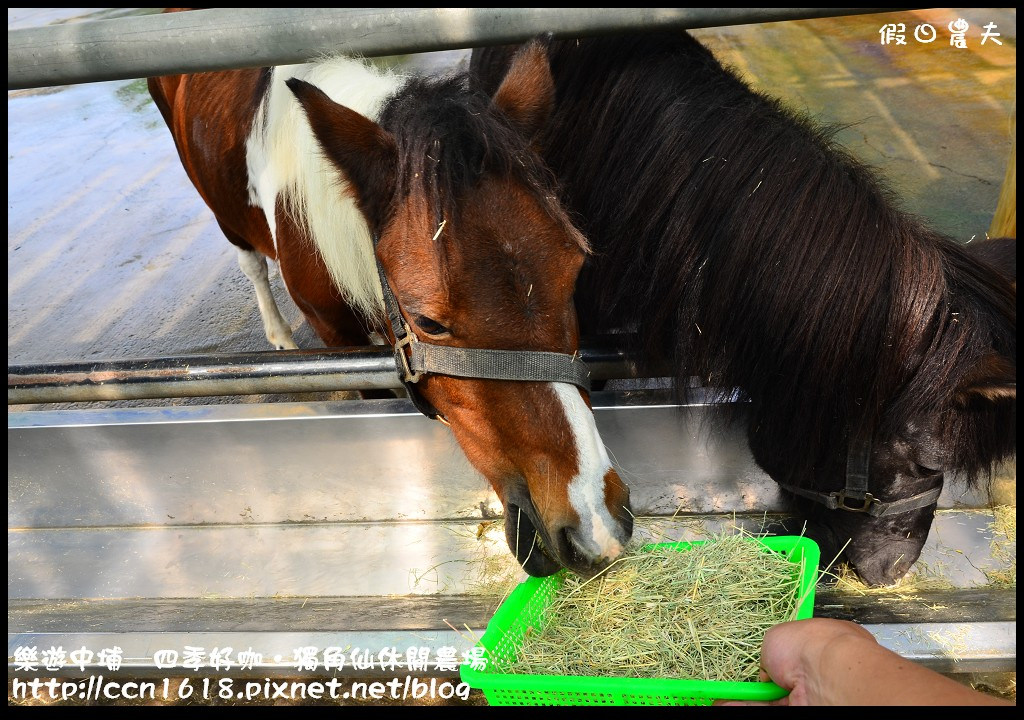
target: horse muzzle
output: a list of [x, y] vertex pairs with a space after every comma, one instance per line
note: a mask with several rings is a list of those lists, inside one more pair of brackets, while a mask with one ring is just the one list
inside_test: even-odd
[[620, 555], [633, 530], [632, 516], [628, 513], [619, 519], [614, 538], [606, 538], [604, 543], [600, 543], [576, 525], [569, 523], [553, 528], [546, 527], [541, 521], [534, 505], [524, 493], [517, 493], [505, 503], [506, 514], [505, 527], [506, 539], [510, 549], [527, 573], [535, 577], [546, 577], [565, 567], [584, 577], [591, 577], [605, 568]]
[[924, 540], [891, 540], [873, 552], [860, 552], [855, 546], [846, 551], [847, 559], [854, 567], [861, 580], [869, 586], [881, 586], [892, 585], [904, 577], [921, 554]]

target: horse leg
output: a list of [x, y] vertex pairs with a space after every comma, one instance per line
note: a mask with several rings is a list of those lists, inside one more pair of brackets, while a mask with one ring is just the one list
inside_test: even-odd
[[257, 251], [237, 247], [239, 264], [243, 272], [253, 284], [267, 340], [279, 350], [290, 349], [297, 349], [289, 326], [282, 316], [270, 289], [266, 258]]
[[[297, 291], [292, 291], [293, 299], [314, 330], [328, 348], [337, 347], [362, 346], [372, 344], [371, 340], [355, 312], [347, 305], [340, 303], [336, 300], [330, 304], [320, 304], [312, 301], [305, 295]], [[292, 284], [286, 272], [284, 276], [287, 286], [292, 290]]]

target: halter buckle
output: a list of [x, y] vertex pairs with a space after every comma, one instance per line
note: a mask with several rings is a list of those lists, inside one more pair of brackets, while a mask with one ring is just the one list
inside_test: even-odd
[[397, 339], [394, 345], [394, 352], [400, 366], [400, 372], [403, 382], [410, 383], [417, 383], [424, 373], [421, 372], [414, 372], [411, 368], [408, 357], [405, 352], [405, 347], [410, 346], [417, 341], [416, 337], [407, 324], [403, 323], [405, 331], [405, 335], [401, 339]]
[[[842, 490], [830, 493], [830, 497], [834, 499], [836, 503], [836, 508], [853, 512], [870, 512], [871, 508], [879, 501], [874, 496], [869, 493], [864, 493], [864, 498], [856, 497], [851, 497], [847, 495], [847, 489]], [[847, 504], [847, 499], [862, 503], [859, 507]]]

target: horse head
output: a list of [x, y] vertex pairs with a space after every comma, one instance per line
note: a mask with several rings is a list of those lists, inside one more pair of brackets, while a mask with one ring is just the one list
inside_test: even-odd
[[[888, 585], [902, 578], [918, 558], [929, 532], [946, 474], [957, 474], [970, 486], [992, 473], [993, 464], [1015, 455], [1015, 284], [1015, 274], [992, 262], [987, 248], [976, 251], [946, 245], [942, 247], [944, 292], [926, 331], [918, 340], [918, 365], [901, 390], [890, 400], [872, 430], [851, 441], [848, 432], [843, 451], [835, 452], [817, 467], [815, 489], [792, 486], [783, 466], [772, 467], [772, 473], [786, 489], [813, 503], [807, 508], [808, 532], [821, 545], [824, 556], [838, 555], [841, 551], [868, 585]], [[778, 465], [773, 455], [760, 450], [767, 463]], [[1003, 259], [1016, 260], [1001, 249]]]
[[[463, 77], [413, 80], [384, 106], [376, 122], [334, 101], [313, 85], [292, 78], [288, 84], [301, 104], [323, 151], [348, 183], [339, 192], [352, 192], [374, 238], [383, 294], [393, 293], [395, 313], [389, 335], [403, 363], [409, 342], [423, 347], [549, 353], [574, 359], [579, 340], [573, 295], [577, 275], [588, 251], [587, 243], [557, 201], [554, 182], [530, 143], [548, 117], [554, 90], [546, 55], [539, 45], [521, 51], [494, 96], [469, 90]], [[633, 532], [628, 489], [612, 466], [599, 435], [586, 391], [566, 381], [496, 379], [438, 371], [411, 375], [418, 404], [446, 422], [471, 463], [488, 479], [505, 507], [508, 546], [531, 575], [545, 576], [564, 566], [584, 574], [594, 573], [619, 555]]]

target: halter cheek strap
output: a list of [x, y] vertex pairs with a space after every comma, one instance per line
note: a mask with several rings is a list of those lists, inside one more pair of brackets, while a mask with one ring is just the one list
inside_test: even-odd
[[452, 347], [423, 342], [418, 339], [406, 322], [376, 252], [379, 237], [373, 235], [374, 256], [381, 285], [388, 322], [395, 338], [394, 349], [396, 368], [416, 408], [427, 417], [447, 423], [444, 417], [422, 395], [415, 386], [423, 375], [436, 374], [458, 377], [519, 381], [537, 381], [570, 383], [590, 392], [590, 372], [585, 363], [575, 355], [544, 351], [504, 350]]
[[[379, 260], [374, 252], [375, 260], [382, 289], [388, 322], [395, 339], [393, 347], [397, 373], [406, 387], [410, 398], [419, 412], [431, 419], [439, 419], [443, 417], [413, 386], [422, 375], [411, 371], [404, 348], [415, 341], [415, 337], [401, 313], [397, 302]], [[377, 239], [375, 235], [374, 240], [374, 250], [376, 249]]]
[[791, 485], [779, 483], [781, 487], [795, 494], [823, 504], [828, 510], [842, 510], [867, 513], [875, 518], [903, 513], [926, 507], [936, 502], [942, 490], [941, 486], [903, 499], [886, 502], [880, 501], [868, 492], [868, 485], [871, 451], [871, 440], [851, 441], [847, 461], [846, 484], [843, 490], [827, 493], [809, 490]]

